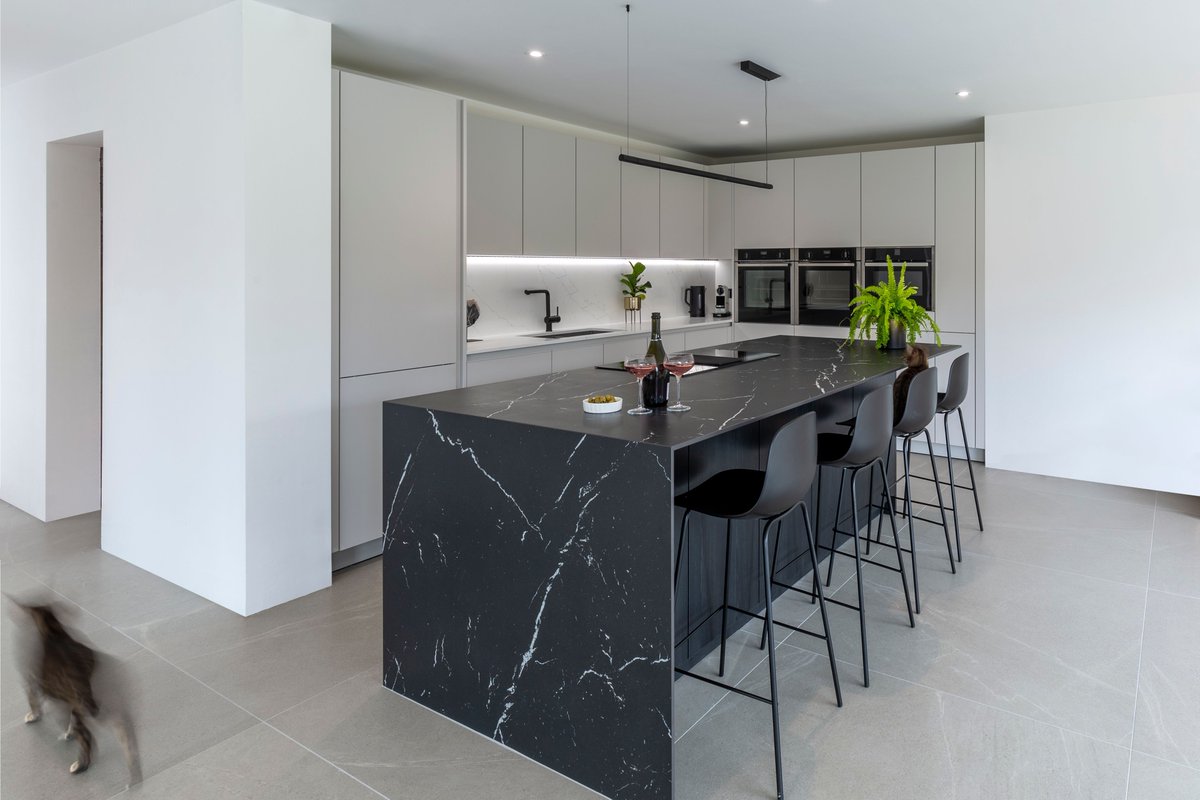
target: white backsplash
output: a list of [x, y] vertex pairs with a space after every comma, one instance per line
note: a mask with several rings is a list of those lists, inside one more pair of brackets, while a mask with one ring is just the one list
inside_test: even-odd
[[[621, 275], [629, 271], [628, 260], [599, 259], [468, 257], [464, 291], [466, 298], [477, 300], [481, 317], [468, 331], [469, 337], [482, 339], [544, 330], [545, 295], [524, 295], [524, 289], [549, 289], [552, 314], [556, 305], [563, 321], [554, 327], [562, 330], [622, 323], [624, 315]], [[666, 317], [685, 316], [689, 310], [683, 299], [684, 290], [691, 285], [704, 285], [706, 294], [706, 313], [711, 314], [715, 287], [718, 282], [728, 284], [729, 262], [644, 260], [648, 268], [641, 278], [654, 284], [643, 303], [642, 318], [648, 323], [652, 312], [659, 311]]]

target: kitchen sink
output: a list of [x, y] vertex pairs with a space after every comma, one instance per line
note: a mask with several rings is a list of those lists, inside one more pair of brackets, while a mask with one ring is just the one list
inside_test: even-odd
[[532, 334], [524, 335], [531, 338], [559, 339], [616, 332], [610, 329], [579, 329], [571, 330]]

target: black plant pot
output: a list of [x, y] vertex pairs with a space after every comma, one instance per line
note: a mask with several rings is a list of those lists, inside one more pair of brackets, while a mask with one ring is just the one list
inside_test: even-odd
[[889, 337], [886, 345], [886, 349], [891, 350], [902, 350], [906, 348], [907, 344], [907, 336], [906, 327], [892, 320], [889, 324]]

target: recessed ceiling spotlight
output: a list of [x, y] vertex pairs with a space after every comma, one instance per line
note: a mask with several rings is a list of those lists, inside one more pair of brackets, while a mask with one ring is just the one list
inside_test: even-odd
[[540, 50], [535, 49], [528, 51], [528, 54], [531, 58], [538, 59], [542, 58], [544, 56], [544, 52]]
[[747, 119], [740, 119], [739, 121], [739, 125], [744, 126], [748, 126], [751, 122]]
[[967, 98], [972, 93], [968, 90], [959, 90], [955, 95], [960, 98]]

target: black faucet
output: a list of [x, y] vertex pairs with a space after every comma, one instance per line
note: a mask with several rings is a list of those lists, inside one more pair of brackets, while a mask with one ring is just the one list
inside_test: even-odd
[[549, 291], [544, 289], [532, 290], [524, 290], [525, 295], [541, 294], [545, 294], [546, 313], [544, 320], [546, 327], [546, 332], [553, 332], [553, 323], [561, 322], [561, 318], [558, 314], [558, 307], [555, 307], [555, 315], [550, 315], [550, 295]]

